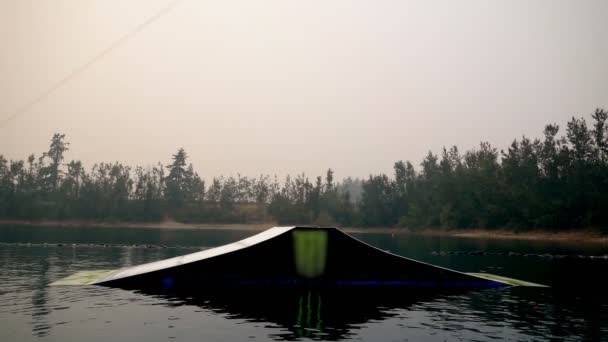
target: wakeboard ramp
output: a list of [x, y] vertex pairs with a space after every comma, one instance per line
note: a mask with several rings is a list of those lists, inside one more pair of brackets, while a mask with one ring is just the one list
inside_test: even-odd
[[384, 251], [360, 241], [336, 228], [302, 227], [275, 227], [240, 241], [190, 254], [112, 271], [98, 271], [80, 272], [50, 285], [98, 285], [130, 289], [169, 290], [193, 290], [206, 287], [254, 286], [309, 287], [412, 287], [437, 288], [490, 288], [514, 286], [545, 287], [537, 284], [489, 274], [460, 272], [414, 260]]

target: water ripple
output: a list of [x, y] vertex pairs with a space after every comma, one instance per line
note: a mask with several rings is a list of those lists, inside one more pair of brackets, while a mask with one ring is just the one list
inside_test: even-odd
[[[34, 337], [47, 341], [85, 340], [96, 341], [116, 339], [116, 331], [126, 335], [131, 331], [136, 335], [125, 337], [131, 340], [164, 341], [171, 338], [186, 340], [260, 340], [337, 340], [354, 339], [369, 340], [494, 341], [499, 340], [554, 341], [600, 340], [608, 335], [608, 300], [586, 292], [530, 291], [526, 289], [507, 289], [436, 295], [404, 300], [375, 300], [370, 297], [354, 297], [342, 302], [322, 295], [310, 305], [301, 303], [296, 296], [278, 300], [275, 293], [251, 302], [216, 296], [176, 298], [93, 286], [73, 287], [48, 287], [50, 283], [78, 271], [100, 269], [113, 269], [188, 253], [188, 248], [165, 248], [170, 245], [161, 241], [156, 247], [76, 244], [0, 244], [0, 341], [29, 340]], [[443, 260], [466, 257], [468, 262], [453, 266], [475, 265], [475, 269], [464, 271], [501, 270], [507, 274], [520, 271], [511, 265], [514, 259], [525, 260], [533, 280], [535, 275], [549, 281], [560, 281], [559, 275], [579, 266], [577, 259], [523, 256], [529, 252], [519, 255], [489, 255], [485, 258], [473, 258], [452, 254], [447, 258], [440, 255], [430, 255]], [[585, 265], [605, 265], [595, 258], [584, 258]], [[561, 268], [558, 273], [551, 267], [557, 263]], [[538, 251], [537, 255], [545, 255], [550, 251]], [[405, 244], [404, 251], [416, 246]], [[605, 267], [600, 267], [596, 270], [601, 273]]]

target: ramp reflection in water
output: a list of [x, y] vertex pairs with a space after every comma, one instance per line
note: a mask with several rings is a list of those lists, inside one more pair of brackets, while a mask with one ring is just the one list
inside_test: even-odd
[[226, 289], [210, 288], [202, 292], [172, 292], [153, 290], [137, 290], [136, 292], [170, 301], [175, 305], [194, 305], [217, 314], [223, 314], [229, 319], [269, 323], [286, 330], [280, 337], [289, 340], [302, 337], [327, 340], [342, 340], [356, 333], [358, 326], [363, 327], [369, 322], [385, 320], [397, 315], [399, 311], [406, 310], [416, 305], [439, 300], [447, 300], [458, 297], [473, 290], [444, 290], [389, 288], [378, 289], [356, 288], [298, 288], [290, 287], [269, 289], [265, 287], [247, 287]]

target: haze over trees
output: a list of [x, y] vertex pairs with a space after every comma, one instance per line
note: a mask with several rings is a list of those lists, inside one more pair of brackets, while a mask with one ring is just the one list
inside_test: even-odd
[[341, 182], [336, 182], [333, 169], [328, 169], [325, 175], [311, 179], [303, 174], [288, 176], [283, 180], [267, 174], [252, 178], [243, 176], [215, 177], [206, 183], [194, 170], [184, 149], [179, 149], [166, 166], [160, 163], [152, 167], [132, 167], [116, 163], [97, 163], [87, 171], [77, 159], [65, 163], [64, 156], [69, 147], [64, 134], [54, 134], [49, 149], [38, 158], [32, 154], [25, 160], [7, 160], [0, 154], [0, 218], [32, 220], [157, 221], [172, 219], [183, 222], [234, 223], [267, 222], [274, 221], [287, 224], [314, 224], [352, 226], [374, 226], [418, 228], [495, 228], [560, 230], [592, 227], [608, 229], [608, 111], [597, 109], [591, 116], [590, 127], [584, 118], [572, 118], [563, 130], [556, 124], [546, 125], [542, 139], [518, 138], [505, 150], [499, 150], [487, 142], [482, 142], [477, 149], [462, 152], [455, 146], [445, 148], [438, 154], [429, 152], [418, 167], [407, 161], [396, 161], [393, 175], [377, 174], [363, 180], [346, 178]]

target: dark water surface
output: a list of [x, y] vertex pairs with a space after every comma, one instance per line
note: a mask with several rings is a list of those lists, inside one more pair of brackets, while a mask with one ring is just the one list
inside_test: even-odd
[[185, 341], [328, 340], [403, 341], [490, 341], [503, 340], [526, 341], [555, 341], [608, 340], [608, 296], [604, 295], [608, 266], [608, 248], [604, 245], [578, 245], [565, 243], [509, 240], [493, 240], [382, 234], [352, 234], [384, 250], [466, 272], [487, 272], [550, 285], [550, 289], [516, 288], [461, 292], [422, 292], [408, 289], [385, 291], [342, 291], [335, 293], [312, 291], [261, 291], [243, 290], [238, 293], [206, 293], [192, 297], [174, 297], [92, 286], [76, 287], [48, 287], [50, 283], [78, 271], [114, 269], [172, 257], [239, 240], [255, 233], [250, 231], [222, 230], [170, 230], [131, 228], [100, 228], [0, 227], [0, 341], [156, 341], [179, 340]]

